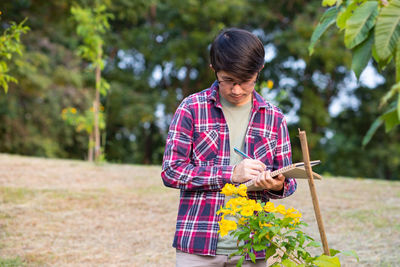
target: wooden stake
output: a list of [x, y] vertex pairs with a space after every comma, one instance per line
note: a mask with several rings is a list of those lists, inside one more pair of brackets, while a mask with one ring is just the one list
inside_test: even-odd
[[306, 132], [299, 129], [299, 135], [303, 157], [303, 159], [305, 166], [306, 172], [309, 178], [308, 181], [312, 199], [315, 213], [322, 243], [324, 251], [324, 254], [329, 256], [330, 254], [326, 236], [325, 232], [322, 218], [321, 214], [317, 195], [313, 178], [311, 165], [310, 164], [310, 160], [307, 140], [306, 136]]

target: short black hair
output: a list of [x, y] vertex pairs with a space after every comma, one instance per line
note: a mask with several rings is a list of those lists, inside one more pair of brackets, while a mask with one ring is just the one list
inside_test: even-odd
[[211, 46], [210, 53], [210, 58], [211, 64], [215, 72], [224, 71], [243, 81], [250, 80], [254, 75], [260, 71], [264, 63], [265, 52], [264, 47], [259, 38], [250, 32], [242, 29], [234, 28], [230, 28], [224, 30], [216, 37]]

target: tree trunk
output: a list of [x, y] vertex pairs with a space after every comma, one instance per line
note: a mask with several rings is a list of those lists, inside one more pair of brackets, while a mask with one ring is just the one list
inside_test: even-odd
[[[99, 63], [101, 59], [101, 53], [99, 52], [98, 55], [98, 61], [96, 69], [96, 90], [95, 94], [94, 111], [94, 126], [95, 146], [95, 161], [97, 162], [99, 159], [101, 154], [100, 141], [99, 117], [100, 96], [101, 76], [101, 69]], [[99, 50], [100, 52], [101, 50], [101, 46], [99, 43]]]
[[152, 158], [153, 150], [153, 145], [154, 147], [153, 140], [153, 135], [156, 130], [156, 126], [153, 121], [152, 123], [151, 121], [149, 129], [145, 129], [144, 127], [145, 139], [145, 145], [144, 150], [145, 148], [143, 162], [145, 164], [152, 164], [153, 162]]
[[88, 160], [89, 162], [93, 162], [93, 150], [94, 138], [93, 131], [92, 131], [89, 136], [88, 153]]

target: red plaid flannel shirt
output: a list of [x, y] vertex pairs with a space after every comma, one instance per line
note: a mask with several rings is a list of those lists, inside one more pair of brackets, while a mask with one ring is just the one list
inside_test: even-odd
[[[216, 255], [220, 215], [215, 214], [224, 203], [224, 196], [219, 192], [226, 183], [232, 183], [231, 179], [234, 166], [229, 165], [230, 159], [229, 138], [228, 127], [221, 108], [218, 91], [218, 85], [216, 81], [210, 88], [186, 97], [177, 109], [170, 125], [163, 161], [161, 176], [165, 185], [169, 187], [180, 189], [180, 201], [173, 247], [187, 253], [205, 255]], [[244, 152], [263, 162], [271, 171], [291, 164], [291, 151], [290, 140], [285, 119], [280, 110], [263, 99], [255, 90], [253, 96], [253, 106], [250, 120], [246, 135], [244, 148]], [[265, 202], [272, 198], [282, 198], [291, 195], [296, 189], [297, 185], [295, 179], [286, 178], [283, 193], [277, 194], [267, 190], [248, 193], [250, 198], [259, 199]], [[255, 253], [257, 258], [265, 258], [265, 253], [263, 251]]]

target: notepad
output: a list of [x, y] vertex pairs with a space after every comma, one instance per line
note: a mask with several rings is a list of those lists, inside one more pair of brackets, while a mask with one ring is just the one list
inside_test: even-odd
[[[282, 174], [287, 178], [304, 179], [308, 179], [308, 177], [304, 166], [304, 162], [298, 162], [300, 163], [295, 163], [282, 168], [271, 172], [271, 176], [274, 177], [280, 174]], [[254, 180], [250, 180], [244, 183], [247, 187], [247, 191], [260, 191], [264, 189], [255, 186], [254, 184]], [[321, 180], [322, 176], [312, 171], [313, 179], [316, 179]], [[310, 162], [311, 166], [313, 166], [318, 164], [321, 162], [318, 160], [316, 161], [312, 161]]]

